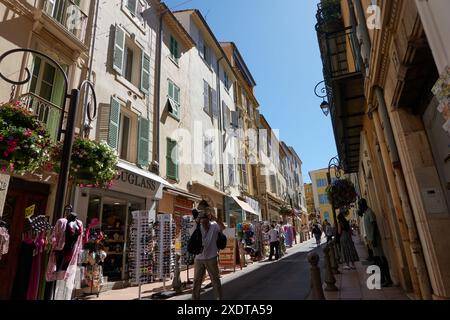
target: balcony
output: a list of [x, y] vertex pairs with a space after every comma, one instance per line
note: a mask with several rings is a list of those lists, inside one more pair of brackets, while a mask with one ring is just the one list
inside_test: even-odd
[[[86, 41], [86, 37], [88, 22], [88, 16], [79, 6], [80, 0], [42, 0], [41, 4], [35, 11], [34, 18], [37, 23], [35, 27], [38, 32], [43, 29], [49, 32], [67, 46], [72, 49], [80, 53], [87, 51]], [[88, 6], [91, 2], [87, 2]]]
[[362, 127], [362, 122], [365, 111], [364, 78], [361, 67], [362, 60], [354, 26], [346, 26], [342, 17], [340, 0], [322, 0], [318, 7], [316, 28], [323, 66], [323, 72], [333, 126], [339, 157], [343, 162], [345, 171], [349, 173], [358, 171], [359, 165], [359, 156], [360, 134]]
[[62, 109], [58, 106], [32, 93], [26, 93], [20, 97], [20, 100], [28, 110], [34, 114], [40, 122], [44, 123], [53, 141], [56, 141]]

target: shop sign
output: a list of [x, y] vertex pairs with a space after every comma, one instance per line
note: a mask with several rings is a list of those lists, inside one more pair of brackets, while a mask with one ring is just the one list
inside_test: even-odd
[[148, 195], [155, 194], [158, 190], [161, 184], [154, 180], [127, 170], [121, 169], [121, 174], [116, 178], [116, 182], [111, 189], [137, 195]]
[[9, 175], [1, 174], [0, 175], [0, 215], [1, 217], [3, 213], [3, 209], [7, 193], [8, 189], [9, 181], [10, 177]]

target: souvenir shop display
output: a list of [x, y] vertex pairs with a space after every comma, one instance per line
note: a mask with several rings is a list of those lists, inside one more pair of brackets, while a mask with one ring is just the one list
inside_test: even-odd
[[6, 224], [4, 221], [0, 220], [0, 261], [2, 258], [2, 256], [8, 254], [10, 236], [9, 235], [7, 227], [6, 229]]
[[125, 230], [124, 217], [117, 212], [110, 208], [110, 211], [104, 212], [102, 230], [105, 236], [104, 245], [107, 256], [104, 263], [103, 268], [104, 275], [108, 277], [108, 280], [114, 281], [118, 281], [122, 279], [124, 259]]
[[189, 253], [187, 249], [189, 239], [196, 225], [192, 215], [186, 215], [182, 217], [181, 226], [181, 263], [187, 266], [187, 283], [190, 283], [189, 276], [189, 268], [190, 264], [192, 264], [194, 260], [194, 256]]
[[139, 299], [141, 294], [141, 284], [150, 283], [153, 279], [153, 249], [154, 245], [153, 236], [153, 228], [154, 222], [150, 217], [150, 211], [133, 211], [132, 214], [133, 221], [130, 227], [130, 244], [128, 256], [129, 258], [129, 262], [130, 282], [135, 285], [139, 285]]
[[98, 219], [94, 218], [90, 223], [85, 233], [83, 256], [82, 261], [83, 277], [89, 289], [87, 293], [91, 294], [96, 293], [98, 297], [105, 281], [103, 275], [103, 265], [107, 254], [104, 249], [103, 243], [105, 238], [103, 233], [100, 227], [100, 223]]
[[[55, 226], [52, 236], [52, 248], [47, 268], [46, 280], [50, 282], [60, 280], [64, 280], [64, 288], [60, 288], [56, 287], [60, 296], [56, 299], [71, 299], [71, 292], [74, 286], [76, 272], [78, 259], [82, 246], [83, 223], [77, 218], [77, 214], [73, 212], [69, 212], [66, 217], [58, 220]], [[58, 291], [62, 290], [62, 293]]]
[[[164, 281], [168, 277], [174, 272], [175, 262], [175, 223], [171, 214], [159, 214], [157, 217], [157, 221], [155, 225], [156, 242], [155, 247], [155, 260], [154, 271], [157, 276]], [[164, 285], [165, 288], [165, 282]]]
[[12, 299], [21, 300], [45, 300], [50, 294], [46, 294], [48, 289], [46, 279], [46, 270], [49, 258], [51, 247], [51, 237], [52, 227], [48, 222], [48, 217], [42, 215], [32, 218], [26, 218], [23, 239], [21, 244], [18, 265], [12, 292]]

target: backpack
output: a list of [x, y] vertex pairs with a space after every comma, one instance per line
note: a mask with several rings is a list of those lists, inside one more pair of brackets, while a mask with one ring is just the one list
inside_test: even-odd
[[203, 249], [202, 242], [202, 236], [200, 228], [200, 225], [198, 224], [196, 229], [195, 230], [192, 234], [188, 242], [187, 246], [187, 250], [189, 253], [193, 255], [197, 255], [201, 253]]
[[224, 250], [227, 244], [227, 237], [221, 232], [219, 232], [218, 235], [216, 243], [219, 250]]

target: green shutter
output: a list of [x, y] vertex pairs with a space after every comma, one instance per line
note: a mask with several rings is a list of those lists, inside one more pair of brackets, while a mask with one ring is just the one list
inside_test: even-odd
[[174, 57], [176, 62], [178, 63], [179, 56], [178, 47], [178, 43], [174, 38]]
[[173, 82], [169, 80], [168, 83], [168, 94], [171, 99], [175, 98], [174, 97], [174, 87]]
[[122, 75], [123, 71], [124, 60], [125, 40], [125, 32], [120, 26], [116, 25], [115, 32], [115, 41], [114, 50], [113, 65], [113, 69], [117, 71], [118, 73]]
[[149, 135], [150, 125], [149, 120], [144, 118], [140, 118], [139, 121], [139, 126], [138, 149], [138, 164], [144, 166], [148, 166], [149, 162]]
[[150, 56], [143, 51], [142, 52], [142, 61], [141, 68], [142, 66], [141, 79], [141, 91], [147, 94], [149, 94], [150, 82]]
[[178, 56], [179, 58], [178, 51], [178, 43], [174, 37], [172, 36], [171, 35], [170, 42], [170, 47], [171, 55], [172, 59], [176, 61], [178, 64]]
[[117, 150], [118, 146], [119, 134], [120, 109], [120, 103], [116, 98], [112, 97], [111, 96], [110, 117], [109, 124], [108, 141], [108, 145], [112, 148]]
[[173, 140], [167, 139], [167, 145], [166, 166], [166, 173], [167, 177], [174, 180], [178, 180], [178, 167], [177, 142]]

